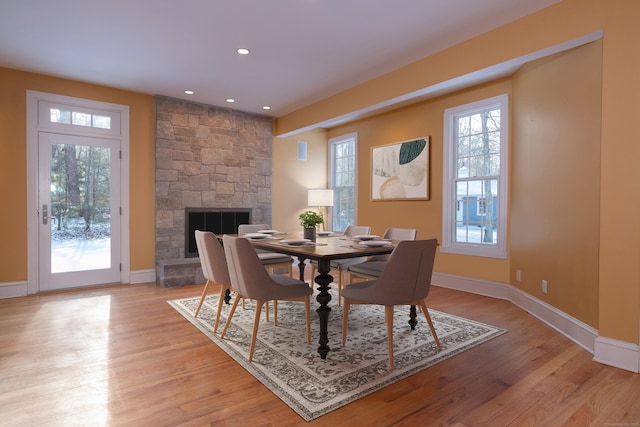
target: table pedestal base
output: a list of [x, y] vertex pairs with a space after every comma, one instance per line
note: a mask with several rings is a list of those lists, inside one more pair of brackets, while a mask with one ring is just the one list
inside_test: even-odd
[[325, 359], [330, 349], [328, 345], [328, 320], [331, 309], [328, 305], [332, 298], [329, 293], [330, 285], [334, 278], [329, 274], [330, 270], [330, 262], [321, 260], [318, 264], [318, 271], [319, 273], [315, 280], [318, 286], [319, 293], [316, 299], [320, 305], [316, 310], [318, 314], [320, 322], [320, 335], [318, 351], [322, 359]]

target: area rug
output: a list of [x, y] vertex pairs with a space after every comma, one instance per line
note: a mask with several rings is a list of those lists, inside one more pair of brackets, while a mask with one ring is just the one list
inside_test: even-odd
[[[329, 345], [331, 349], [326, 359], [321, 359], [318, 353], [319, 321], [316, 312], [311, 313], [312, 345], [306, 345], [304, 307], [302, 303], [278, 302], [278, 327], [274, 326], [272, 309], [270, 313], [270, 321], [266, 322], [264, 309], [259, 328], [253, 362], [247, 362], [255, 307], [251, 301], [246, 301], [245, 310], [238, 306], [224, 340], [219, 338], [230, 306], [224, 304], [218, 334], [212, 333], [218, 295], [208, 295], [197, 319], [192, 317], [200, 297], [167, 301], [168, 303], [289, 406], [305, 420], [310, 421], [340, 407], [504, 333], [503, 329], [429, 309], [443, 350], [438, 351], [423, 315], [418, 313], [418, 326], [412, 331], [407, 323], [409, 316], [409, 307], [396, 307], [394, 319], [394, 355], [395, 369], [389, 373], [384, 308], [366, 305], [353, 305], [350, 312], [346, 347], [341, 346], [342, 307], [335, 305], [337, 296], [333, 295], [329, 322]], [[318, 305], [312, 297], [312, 312]]]

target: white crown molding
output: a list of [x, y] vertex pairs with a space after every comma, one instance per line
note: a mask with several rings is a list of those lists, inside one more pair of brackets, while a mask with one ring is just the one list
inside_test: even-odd
[[640, 372], [640, 346], [599, 336], [597, 330], [550, 305], [545, 302], [510, 285], [494, 282], [438, 273], [433, 272], [432, 285], [490, 297], [506, 300], [529, 313], [594, 355], [594, 361], [634, 372]]

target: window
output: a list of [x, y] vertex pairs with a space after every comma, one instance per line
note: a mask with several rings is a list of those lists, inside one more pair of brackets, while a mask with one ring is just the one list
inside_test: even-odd
[[334, 189], [334, 205], [332, 209], [332, 214], [331, 229], [334, 231], [344, 231], [348, 225], [356, 225], [356, 187], [357, 143], [357, 134], [353, 133], [348, 135], [329, 139], [330, 161], [330, 188]]
[[92, 128], [92, 132], [99, 135], [112, 136], [117, 136], [121, 133], [119, 116], [118, 112], [114, 112], [102, 110], [92, 110], [88, 108], [66, 105], [43, 101], [39, 103], [39, 111], [41, 115], [45, 120], [40, 121], [39, 126], [64, 132], [67, 131], [73, 133], [86, 132], [78, 128]]
[[444, 168], [443, 191], [443, 240], [441, 251], [445, 252], [499, 258], [506, 258], [507, 176], [508, 98], [506, 94], [496, 97], [446, 110], [444, 116]]

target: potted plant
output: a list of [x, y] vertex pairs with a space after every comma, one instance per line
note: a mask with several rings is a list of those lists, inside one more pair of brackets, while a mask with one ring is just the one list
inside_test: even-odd
[[316, 239], [316, 228], [318, 224], [324, 224], [324, 219], [322, 215], [313, 211], [305, 211], [299, 215], [300, 224], [303, 228], [303, 237], [315, 241]]

